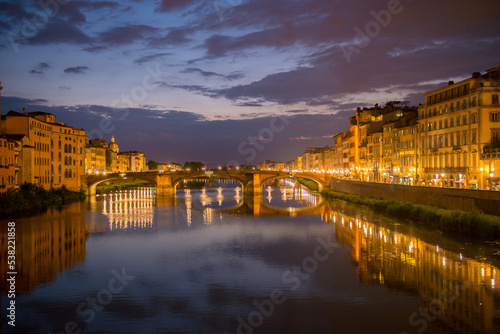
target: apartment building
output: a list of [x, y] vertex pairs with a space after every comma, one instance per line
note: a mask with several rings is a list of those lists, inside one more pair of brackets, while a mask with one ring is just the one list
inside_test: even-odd
[[419, 107], [419, 126], [420, 162], [422, 178], [426, 185], [445, 187], [490, 189], [498, 186], [500, 162], [500, 105], [499, 101], [500, 87], [500, 66], [486, 71], [482, 76], [479, 72], [474, 72], [471, 77], [456, 83], [450, 81], [448, 85], [424, 94], [427, 102]]

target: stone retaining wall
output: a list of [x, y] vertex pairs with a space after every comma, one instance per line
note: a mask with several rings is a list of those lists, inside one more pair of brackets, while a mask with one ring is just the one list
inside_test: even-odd
[[369, 182], [354, 181], [337, 179], [331, 178], [331, 189], [335, 191], [364, 196], [387, 200], [395, 200], [417, 204], [422, 204], [434, 206], [446, 209], [469, 211], [476, 210], [489, 214], [500, 216], [500, 191], [493, 191], [473, 190], [445, 188], [410, 186]]

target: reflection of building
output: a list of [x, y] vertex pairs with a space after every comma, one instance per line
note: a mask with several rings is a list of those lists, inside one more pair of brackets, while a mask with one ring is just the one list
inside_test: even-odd
[[465, 258], [460, 254], [445, 250], [414, 237], [373, 224], [358, 218], [337, 212], [332, 212], [329, 219], [335, 223], [337, 240], [352, 246], [351, 257], [358, 267], [358, 275], [360, 282], [383, 284], [391, 288], [419, 293], [423, 310], [435, 309], [440, 306], [444, 311], [434, 313], [448, 326], [458, 332], [491, 333], [500, 331], [500, 291], [498, 284], [500, 277], [500, 270], [488, 264]]
[[[85, 261], [85, 245], [86, 237], [84, 215], [70, 215], [67, 208], [64, 216], [55, 210], [47, 213], [48, 217], [41, 221], [34, 219], [26, 219], [16, 224], [16, 292], [29, 292], [41, 283], [55, 280], [56, 274]], [[7, 224], [1, 223], [0, 228], [1, 241], [0, 246], [0, 257], [2, 262], [7, 259]], [[6, 263], [0, 262], [3, 268], [0, 272], [0, 286], [5, 290], [6, 278]]]

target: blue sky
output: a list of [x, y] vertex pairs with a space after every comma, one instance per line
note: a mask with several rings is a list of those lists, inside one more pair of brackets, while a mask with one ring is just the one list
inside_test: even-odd
[[[0, 1], [0, 80], [4, 88], [2, 96], [2, 113], [23, 108], [54, 113], [58, 119], [73, 126], [85, 128], [92, 137], [100, 136], [108, 140], [113, 134], [122, 150], [142, 150], [150, 159], [161, 161], [201, 160], [215, 165], [233, 161], [255, 164], [265, 159], [290, 160], [311, 146], [324, 146], [332, 143], [331, 136], [345, 129], [356, 106], [367, 106], [392, 100], [410, 100], [414, 106], [423, 101], [423, 94], [451, 80], [463, 79], [476, 72], [500, 65], [500, 19], [500, 3], [495, 0], [482, 0], [481, 4], [460, 0], [349, 1], [345, 0], [218, 0], [108, 1]], [[285, 116], [290, 121], [279, 131], [266, 131], [277, 116]]]

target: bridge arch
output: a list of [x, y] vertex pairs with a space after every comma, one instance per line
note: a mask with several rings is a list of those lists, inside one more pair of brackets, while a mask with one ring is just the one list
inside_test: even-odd
[[285, 179], [296, 178], [294, 179], [300, 178], [307, 179], [316, 182], [318, 185], [318, 191], [320, 192], [325, 189], [325, 183], [322, 179], [315, 176], [316, 175], [304, 174], [289, 174], [285, 175], [272, 175], [261, 179], [260, 184], [260, 189], [267, 182], [277, 179]]
[[100, 184], [111, 181], [137, 180], [145, 181], [151, 183], [157, 189], [158, 184], [155, 178], [149, 177], [140, 174], [142, 173], [137, 173], [138, 175], [133, 175], [134, 173], [131, 175], [128, 174], [124, 176], [113, 174], [108, 175], [99, 177], [97, 176], [93, 177], [89, 177], [87, 184], [88, 190], [88, 195], [96, 195], [96, 187]]
[[241, 177], [239, 177], [235, 175], [225, 175], [215, 174], [215, 173], [211, 176], [209, 176], [205, 173], [200, 173], [198, 174], [183, 174], [177, 175], [172, 177], [172, 185], [174, 189], [174, 194], [177, 189], [178, 184], [186, 180], [194, 180], [202, 178], [206, 178], [208, 181], [210, 178], [217, 179], [223, 179], [232, 180], [236, 181], [240, 183], [242, 187], [242, 189], [247, 185], [248, 181]]

